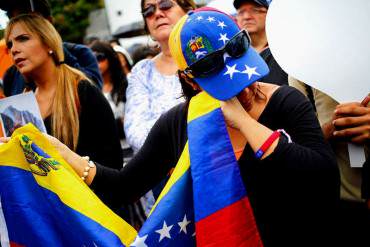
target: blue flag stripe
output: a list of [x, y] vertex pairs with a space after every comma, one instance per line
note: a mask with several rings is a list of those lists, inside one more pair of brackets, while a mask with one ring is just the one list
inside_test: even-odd
[[[144, 243], [148, 246], [195, 246], [195, 237], [192, 236], [195, 231], [192, 194], [192, 186], [190, 170], [187, 170], [184, 174], [171, 188], [158, 204], [157, 206], [145, 223], [139, 233], [140, 238], [148, 235]], [[167, 238], [163, 238], [160, 242], [160, 234], [155, 231], [163, 228], [164, 220], [167, 226], [172, 226], [170, 231], [171, 239]], [[186, 227], [187, 233], [180, 232], [179, 222], [183, 221], [185, 214], [186, 214], [187, 220], [192, 222]]]
[[[42, 187], [38, 186], [30, 172], [17, 168], [6, 166], [0, 166], [0, 196], [2, 200], [3, 211], [6, 219], [11, 219], [6, 221], [8, 229], [10, 241], [23, 245], [31, 246], [123, 246], [119, 238], [113, 233], [94, 221], [67, 206], [52, 192]], [[46, 200], [40, 200], [40, 198], [46, 198]], [[17, 236], [17, 232], [22, 234]], [[59, 218], [62, 214], [63, 218]]]
[[[230, 141], [222, 112], [220, 108], [211, 112], [192, 121], [188, 124], [189, 142], [189, 147], [194, 193], [194, 198], [195, 218], [196, 222], [204, 218], [225, 207], [230, 205], [246, 196], [246, 192], [241, 178], [239, 169], [232, 146]], [[190, 138], [190, 132], [194, 134]], [[201, 135], [195, 133], [202, 133]], [[216, 186], [209, 186], [213, 184]], [[202, 137], [207, 136], [207, 138]]]

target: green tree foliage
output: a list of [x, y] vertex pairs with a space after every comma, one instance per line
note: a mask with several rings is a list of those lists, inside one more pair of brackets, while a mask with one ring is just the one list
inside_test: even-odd
[[64, 41], [66, 41], [78, 43], [82, 43], [83, 38], [85, 34], [85, 31], [89, 24], [88, 16], [91, 11], [101, 8], [104, 6], [103, 0], [49, 0], [50, 4], [52, 8], [52, 12], [54, 25], [58, 31], [61, 35]]

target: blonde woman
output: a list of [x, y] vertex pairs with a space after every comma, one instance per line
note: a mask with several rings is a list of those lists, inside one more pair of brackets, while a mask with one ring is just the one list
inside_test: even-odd
[[37, 87], [33, 89], [48, 133], [54, 136], [70, 148], [78, 153], [101, 161], [103, 165], [107, 164], [111, 167], [118, 168], [122, 166], [122, 156], [113, 115], [109, 105], [99, 89], [95, 87], [83, 73], [65, 64], [61, 37], [52, 25], [47, 20], [40, 16], [32, 14], [24, 14], [11, 19], [5, 31], [5, 38], [8, 50], [16, 67], [27, 81], [34, 81]]

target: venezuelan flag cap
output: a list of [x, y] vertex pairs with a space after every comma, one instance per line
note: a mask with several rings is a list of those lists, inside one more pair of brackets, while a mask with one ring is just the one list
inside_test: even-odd
[[[240, 30], [232, 17], [218, 10], [209, 8], [202, 8], [190, 12], [181, 18], [172, 30], [169, 40], [170, 50], [172, 55], [176, 62], [179, 69], [183, 70], [197, 61], [214, 52], [224, 47], [232, 37], [234, 37]], [[236, 59], [226, 52], [223, 54], [224, 66], [205, 77], [194, 77], [194, 79], [200, 86], [204, 90], [213, 97], [220, 100], [227, 100], [235, 96], [254, 82], [268, 74], [269, 70], [265, 62], [253, 48], [249, 46], [248, 50], [241, 56]]]

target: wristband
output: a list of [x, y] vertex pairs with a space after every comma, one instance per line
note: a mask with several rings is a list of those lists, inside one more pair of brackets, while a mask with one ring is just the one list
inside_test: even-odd
[[267, 139], [257, 151], [255, 154], [255, 156], [257, 159], [261, 159], [261, 158], [267, 150], [277, 138], [279, 138], [281, 134], [280, 133], [279, 131], [274, 131]]

